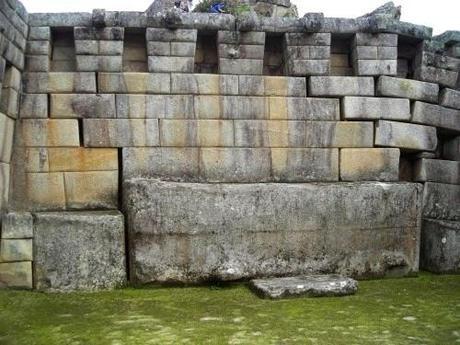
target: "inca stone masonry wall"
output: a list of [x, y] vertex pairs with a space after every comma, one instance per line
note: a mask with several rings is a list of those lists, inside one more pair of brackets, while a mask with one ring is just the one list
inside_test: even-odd
[[317, 272], [337, 272], [360, 278], [416, 274], [421, 267], [436, 272], [458, 272], [460, 268], [460, 32], [452, 31], [433, 38], [430, 28], [401, 22], [391, 6], [356, 19], [328, 18], [312, 12], [301, 18], [261, 17], [251, 13], [236, 18], [230, 15], [180, 13], [174, 10], [159, 12], [111, 12], [97, 9], [92, 13], [28, 14], [17, 0], [0, 0], [0, 81], [2, 85], [0, 119], [0, 209], [3, 213], [0, 242], [0, 286], [57, 291], [110, 288], [128, 283], [173, 282], [197, 282]]

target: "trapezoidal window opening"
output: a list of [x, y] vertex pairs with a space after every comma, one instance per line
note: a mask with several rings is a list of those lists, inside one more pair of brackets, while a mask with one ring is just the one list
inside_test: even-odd
[[353, 35], [339, 34], [332, 34], [331, 39], [330, 71], [330, 75], [335, 76], [353, 76], [354, 72], [352, 56]]
[[197, 36], [195, 56], [194, 69], [194, 73], [203, 73], [218, 74], [218, 62], [217, 39], [217, 32], [198, 31]]
[[402, 36], [398, 36], [398, 48], [397, 69], [397, 73], [398, 77], [409, 79], [413, 79], [414, 77], [416, 56], [421, 42]]
[[285, 46], [284, 35], [269, 35], [267, 32], [265, 42], [264, 51], [263, 74], [271, 76], [281, 76], [285, 75], [285, 59], [284, 61]]
[[51, 48], [52, 50], [51, 54], [50, 67], [50, 71], [55, 72], [72, 72], [76, 71], [76, 60], [75, 45], [73, 28], [65, 28], [55, 27], [51, 29], [51, 43], [52, 41]]
[[126, 28], [124, 33], [123, 62], [123, 72], [148, 72], [148, 65], [146, 41], [146, 28], [140, 28], [138, 29], [134, 28]]

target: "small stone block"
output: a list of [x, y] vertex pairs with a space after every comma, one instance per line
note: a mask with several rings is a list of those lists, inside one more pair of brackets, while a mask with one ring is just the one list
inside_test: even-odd
[[0, 239], [0, 262], [30, 261], [32, 260], [32, 239]]
[[19, 288], [32, 289], [32, 261], [26, 261], [23, 262], [0, 263], [0, 287], [15, 288]]
[[31, 213], [25, 212], [11, 212], [3, 215], [2, 219], [1, 238], [4, 239], [12, 239], [33, 238], [33, 219]]
[[372, 77], [351, 77], [329, 76], [312, 76], [309, 80], [309, 90], [308, 94], [311, 96], [374, 96], [374, 81]]

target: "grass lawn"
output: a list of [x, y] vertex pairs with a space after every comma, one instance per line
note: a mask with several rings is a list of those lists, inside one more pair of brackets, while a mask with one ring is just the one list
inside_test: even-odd
[[0, 291], [0, 344], [50, 345], [73, 344], [90, 345], [95, 344], [126, 345], [147, 344], [342, 344], [460, 344], [460, 275], [439, 276], [422, 273], [418, 278], [392, 279], [360, 282], [359, 290], [356, 296], [336, 298], [304, 298], [275, 301], [260, 299], [251, 293], [245, 284], [235, 284], [223, 286], [171, 288], [127, 288], [109, 292], [89, 293], [51, 294], [22, 291]]

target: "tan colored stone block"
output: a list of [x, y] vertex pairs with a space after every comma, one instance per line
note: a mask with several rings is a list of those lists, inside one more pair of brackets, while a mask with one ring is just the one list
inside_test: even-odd
[[0, 263], [0, 287], [19, 288], [25, 288], [32, 289], [32, 262], [27, 261], [25, 262]]
[[48, 148], [25, 148], [25, 155], [24, 164], [26, 172], [49, 172], [49, 165]]
[[16, 90], [12, 88], [4, 88], [1, 90], [0, 107], [0, 111], [13, 118], [17, 118], [17, 116], [19, 112], [19, 92]]
[[66, 205], [68, 209], [116, 209], [118, 206], [118, 171], [98, 171], [96, 172], [68, 172], [64, 173], [65, 181]]
[[115, 101], [115, 95], [111, 94], [52, 94], [50, 97], [50, 117], [55, 118], [116, 118]]
[[60, 120], [42, 119], [25, 119], [20, 121], [20, 134], [24, 146], [34, 147], [38, 146], [47, 147], [52, 147], [61, 146], [65, 147], [80, 146], [79, 133], [79, 126], [77, 120], [64, 119]]
[[272, 174], [275, 181], [282, 182], [303, 182], [326, 181], [338, 181], [338, 149], [331, 149], [315, 148], [311, 149], [299, 148], [273, 148], [271, 151], [271, 158]]
[[246, 147], [305, 147], [305, 121], [284, 121], [262, 120], [235, 120], [235, 146]]
[[39, 211], [42, 210], [61, 210], [65, 209], [65, 204], [64, 179], [63, 173], [26, 173], [25, 192], [24, 199], [26, 203], [28, 203], [30, 209]]
[[308, 121], [306, 124], [306, 147], [334, 147], [338, 148], [357, 147], [373, 147], [374, 133], [374, 129], [373, 122], [355, 122], [333, 121]]
[[151, 73], [129, 72], [123, 73], [98, 73], [98, 80], [99, 92], [106, 93], [143, 93], [147, 94], [158, 93], [162, 94], [165, 93], [170, 93], [170, 89], [171, 79], [170, 74], [164, 73]]
[[340, 149], [340, 177], [342, 181], [398, 181], [399, 177], [399, 161], [400, 153], [399, 149], [363, 148], [365, 149]]
[[28, 261], [30, 261], [33, 259], [32, 246], [32, 239], [0, 239], [0, 262]]
[[270, 119], [285, 120], [289, 119], [288, 114], [287, 98], [283, 97], [270, 97], [269, 100], [269, 115]]
[[31, 72], [25, 74], [25, 89], [27, 93], [96, 93], [96, 77], [95, 73], [89, 72]]
[[196, 146], [209, 147], [232, 146], [234, 142], [233, 125], [233, 121], [223, 120], [160, 120], [160, 137], [161, 146], [184, 147], [192, 147]]
[[118, 153], [117, 149], [94, 148], [48, 148], [49, 166], [49, 172], [55, 172], [59, 171], [66, 172], [97, 171], [118, 170]]
[[222, 118], [221, 96], [194, 96], [194, 107], [195, 117], [198, 119], [217, 119]]
[[10, 165], [5, 163], [0, 163], [0, 211], [4, 209], [7, 206], [9, 193], [10, 175]]
[[11, 159], [14, 131], [14, 120], [1, 113], [0, 114], [0, 162], [9, 163]]
[[307, 92], [306, 85], [306, 78], [294, 77], [268, 76], [264, 76], [265, 84], [265, 96], [287, 96], [306, 97]]

